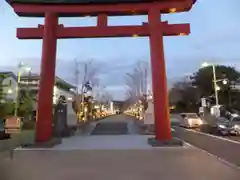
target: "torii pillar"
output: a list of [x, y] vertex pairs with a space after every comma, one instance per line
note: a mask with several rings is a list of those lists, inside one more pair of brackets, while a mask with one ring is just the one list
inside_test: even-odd
[[[81, 0], [76, 4], [71, 4], [67, 5], [63, 3], [47, 3], [37, 4], [28, 2], [22, 3], [16, 2], [20, 0], [6, 0], [12, 2], [11, 5], [16, 13], [21, 16], [45, 17], [45, 21], [44, 26], [40, 26], [36, 28], [18, 28], [17, 35], [20, 39], [43, 39], [43, 45], [40, 86], [38, 96], [37, 137], [37, 142], [46, 142], [50, 140], [52, 136], [52, 106], [53, 90], [55, 75], [56, 51], [57, 39], [82, 38], [131, 37], [135, 34], [142, 37], [148, 35], [150, 42], [150, 47], [152, 71], [153, 92], [156, 136], [148, 141], [152, 146], [163, 145], [178, 145], [182, 143], [178, 140], [172, 138], [171, 133], [166, 75], [163, 41], [163, 36], [172, 36], [184, 34], [186, 35], [190, 33], [190, 28], [189, 24], [170, 24], [160, 21], [160, 17], [161, 13], [180, 12], [189, 11], [197, 0], [174, 0], [143, 2], [139, 1], [135, 3], [126, 3], [122, 2], [105, 4], [100, 4], [93, 0], [93, 2], [88, 4], [81, 4]], [[114, 26], [109, 26], [107, 22], [108, 16], [125, 15], [135, 15], [133, 14], [148, 15], [148, 22], [141, 25], [136, 25], [126, 26], [122, 25]], [[97, 16], [98, 22], [96, 26], [92, 27], [65, 27], [62, 25], [58, 25], [58, 16], [63, 17], [88, 16]]]
[[55, 81], [55, 74], [56, 58], [57, 42], [57, 38], [56, 34], [58, 23], [58, 18], [56, 14], [52, 12], [45, 12], [45, 18], [44, 27], [43, 41], [42, 50], [41, 71], [38, 96], [37, 109], [38, 107], [37, 119], [37, 125], [36, 142], [44, 142], [49, 141], [49, 138], [52, 137], [53, 112], [52, 108], [53, 102], [53, 92]]

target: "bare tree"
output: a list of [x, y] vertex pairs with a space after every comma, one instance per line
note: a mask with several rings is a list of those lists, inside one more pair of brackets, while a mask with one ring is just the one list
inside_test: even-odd
[[128, 88], [127, 92], [128, 96], [134, 96], [139, 97], [145, 94], [147, 94], [148, 80], [148, 63], [144, 61], [138, 61], [136, 64], [136, 66], [131, 73], [127, 73], [125, 79], [126, 85]]
[[143, 96], [148, 94], [148, 80], [149, 66], [147, 62], [143, 61], [138, 61], [136, 64], [136, 65], [131, 73], [127, 73], [125, 77], [125, 82], [127, 87], [126, 94], [126, 99], [124, 105], [124, 109], [128, 108], [130, 105], [134, 103]]

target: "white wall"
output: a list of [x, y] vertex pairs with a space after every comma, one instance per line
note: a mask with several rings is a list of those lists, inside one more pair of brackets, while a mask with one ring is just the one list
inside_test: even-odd
[[[74, 97], [73, 93], [67, 91], [59, 88], [54, 88], [54, 92], [53, 99], [57, 99], [60, 97], [58, 96], [65, 96], [67, 100], [68, 99], [70, 98], [73, 99]], [[55, 104], [55, 100], [54, 101]]]
[[[3, 84], [3, 86], [8, 85], [9, 85], [9, 84], [11, 80], [11, 86], [6, 87], [2, 88], [4, 89], [4, 93], [6, 93], [7, 95], [7, 98], [10, 99], [14, 100], [15, 102], [16, 98], [16, 93], [17, 81], [11, 77], [7, 77], [9, 78], [4, 79]], [[58, 88], [54, 88], [55, 90], [55, 94], [54, 92], [53, 98], [54, 100], [54, 97], [57, 98], [62, 95], [66, 97], [68, 100], [68, 98], [72, 98], [75, 96], [72, 93], [62, 89]], [[32, 86], [32, 85], [28, 87], [32, 90], [38, 90], [39, 88], [37, 83], [36, 82], [36, 86]], [[9, 89], [13, 90], [12, 91], [12, 93], [10, 94], [7, 94], [8, 93]]]

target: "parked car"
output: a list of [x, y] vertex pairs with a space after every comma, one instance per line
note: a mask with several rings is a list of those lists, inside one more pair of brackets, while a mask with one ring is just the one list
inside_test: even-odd
[[5, 124], [5, 120], [4, 119], [0, 119], [0, 140], [7, 139], [11, 138], [10, 137], [10, 135], [5, 133], [4, 124]]
[[217, 126], [217, 130], [223, 135], [240, 135], [240, 116], [238, 115], [232, 114], [231, 118], [229, 119], [231, 120], [220, 118], [218, 118]]
[[228, 135], [229, 133], [229, 126], [228, 128], [229, 122], [230, 120], [225, 117], [218, 117], [216, 120], [216, 125], [215, 125], [212, 127], [213, 133], [218, 134], [224, 135]]
[[180, 113], [181, 118], [180, 122], [180, 126], [182, 127], [189, 128], [198, 128], [205, 122], [195, 113]]

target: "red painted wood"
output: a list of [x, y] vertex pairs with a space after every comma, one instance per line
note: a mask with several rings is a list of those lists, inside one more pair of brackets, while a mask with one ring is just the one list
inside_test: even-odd
[[[166, 73], [164, 57], [163, 36], [179, 35], [180, 33], [189, 34], [190, 32], [190, 24], [169, 24], [166, 22], [160, 22], [160, 13], [168, 13], [170, 8], [176, 8], [177, 12], [184, 11], [188, 11], [196, 0], [185, 0], [181, 1], [175, 0], [175, 2], [166, 1], [162, 2], [148, 3], [117, 4], [97, 5], [41, 5], [19, 4], [11, 4], [17, 14], [23, 16], [42, 16], [46, 15], [44, 26], [39, 24], [38, 28], [17, 28], [17, 37], [21, 39], [43, 39], [43, 47], [42, 58], [41, 75], [38, 105], [37, 136], [37, 141], [42, 142], [47, 141], [51, 138], [52, 132], [52, 103], [54, 79], [55, 75], [56, 49], [57, 39], [66, 38], [85, 38], [108, 37], [130, 37], [136, 34], [139, 36], [149, 36], [150, 40], [150, 49], [151, 57], [154, 105], [156, 133], [156, 140], [167, 140], [171, 139], [171, 133], [168, 103], [167, 85], [166, 80]], [[116, 15], [148, 15], [148, 22], [138, 26], [107, 26], [107, 16]], [[98, 20], [97, 27], [65, 27], [62, 25], [58, 25], [58, 19], [56, 15], [61, 16], [67, 16], [71, 17], [78, 16], [98, 16]]]
[[106, 27], [108, 24], [108, 16], [105, 14], [99, 14], [97, 17], [97, 27]]
[[150, 35], [149, 37], [150, 41], [150, 53], [151, 57], [152, 79], [152, 85], [154, 104], [155, 129], [155, 135], [156, 140], [162, 141], [163, 140], [169, 140], [172, 138], [171, 133], [170, 118], [169, 114], [168, 93], [167, 89], [166, 70], [165, 65], [164, 54], [163, 37], [161, 31], [161, 27], [157, 24], [159, 24], [159, 20], [160, 12], [156, 9], [151, 9], [148, 16]]
[[53, 100], [53, 90], [55, 82], [55, 75], [56, 53], [57, 40], [56, 35], [56, 27], [58, 23], [58, 18], [55, 13], [48, 12], [50, 13], [46, 13], [44, 28], [39, 28], [44, 30], [43, 37], [42, 55], [41, 66], [40, 82], [39, 87], [37, 107], [38, 108], [37, 119], [37, 125], [36, 138], [37, 142], [45, 142], [51, 139], [52, 135], [53, 113], [52, 115], [53, 109], [52, 110]]
[[[57, 29], [57, 38], [59, 39], [76, 38], [94, 38], [99, 37], [97, 38], [106, 37], [131, 37], [135, 34], [136, 34], [141, 37], [142, 36], [148, 36], [149, 34], [149, 27], [148, 23], [144, 23], [144, 25], [140, 26], [110, 26], [106, 27], [104, 26], [105, 20], [102, 27], [64, 27], [59, 25]], [[181, 33], [183, 33], [187, 35], [190, 33], [190, 25], [188, 24], [167, 24], [166, 22], [162, 25], [163, 29], [162, 30], [164, 36], [169, 36], [178, 35]], [[41, 28], [18, 28], [17, 31], [17, 37], [20, 39], [42, 39], [44, 30], [41, 26]], [[160, 23], [159, 22], [159, 26], [161, 26]]]
[[152, 6], [159, 10], [163, 13], [169, 13], [169, 9], [176, 8], [177, 12], [181, 12], [190, 10], [195, 0], [187, 0], [181, 1], [175, 0], [177, 1], [164, 1], [144, 3], [137, 3], [105, 4], [95, 5], [90, 4], [82, 5], [45, 5], [20, 4], [15, 3], [11, 4], [11, 5], [16, 13], [21, 16], [30, 16], [34, 17], [41, 16], [43, 17], [45, 12], [57, 13], [61, 16], [68, 16], [72, 17], [77, 16], [95, 16], [102, 13], [106, 13], [108, 15], [138, 15], [142, 15], [146, 14], [150, 10]]

